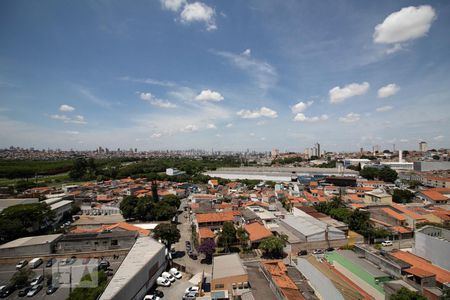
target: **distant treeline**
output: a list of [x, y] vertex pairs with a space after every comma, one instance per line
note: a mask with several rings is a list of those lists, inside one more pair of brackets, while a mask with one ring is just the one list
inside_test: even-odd
[[71, 168], [73, 164], [73, 160], [51, 161], [18, 160], [13, 161], [9, 160], [0, 160], [0, 178], [6, 178], [10, 179], [21, 178], [31, 178], [35, 176], [52, 175], [68, 172]]

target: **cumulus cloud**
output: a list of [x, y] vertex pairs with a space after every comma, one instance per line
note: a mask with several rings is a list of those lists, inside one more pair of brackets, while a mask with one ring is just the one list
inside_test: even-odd
[[75, 108], [69, 105], [65, 104], [64, 104], [60, 106], [59, 110], [62, 112], [71, 112], [75, 110]]
[[197, 125], [196, 125], [191, 124], [187, 125], [180, 130], [182, 132], [193, 132], [198, 130], [199, 129]]
[[153, 133], [151, 136], [151, 138], [159, 138], [163, 135], [160, 133]]
[[416, 7], [412, 6], [403, 8], [399, 11], [392, 13], [380, 24], [376, 25], [373, 37], [374, 43], [389, 44], [400, 43], [419, 38], [427, 34], [432, 24], [436, 17], [436, 13], [432, 7], [428, 5], [425, 5]]
[[276, 69], [270, 64], [264, 61], [258, 60], [250, 56], [250, 49], [246, 49], [243, 53], [239, 54], [232, 53], [224, 51], [211, 51], [215, 54], [225, 58], [235, 66], [240, 69], [247, 73], [251, 78], [255, 80], [259, 88], [265, 90], [275, 85], [276, 81], [277, 83], [278, 75]]
[[306, 116], [302, 113], [297, 113], [295, 117], [294, 116], [294, 121], [299, 122], [315, 122], [324, 121], [329, 119], [328, 115], [324, 114], [323, 114], [319, 116], [308, 117]]
[[206, 127], [209, 129], [216, 129], [217, 128], [215, 124], [211, 123], [209, 125], [208, 123]]
[[261, 107], [260, 109], [254, 110], [241, 110], [237, 112], [237, 115], [245, 119], [254, 119], [264, 117], [270, 118], [274, 118], [278, 117], [278, 116], [277, 112], [269, 108], [265, 107]]
[[392, 110], [393, 108], [392, 106], [386, 105], [388, 106], [384, 106], [377, 108], [376, 109], [377, 112], [384, 112]]
[[156, 98], [155, 96], [148, 92], [146, 93], [140, 93], [140, 98], [145, 101], [146, 101], [155, 106], [162, 108], [175, 108], [177, 107], [176, 104], [169, 102], [169, 101]]
[[206, 90], [202, 90], [200, 94], [195, 97], [196, 100], [199, 101], [209, 101], [218, 102], [223, 100], [224, 98], [219, 92], [213, 91], [208, 89]]
[[347, 123], [351, 123], [356, 122], [360, 120], [360, 115], [357, 113], [350, 112], [352, 113], [348, 113], [346, 116], [342, 117], [339, 118], [339, 121]]
[[360, 84], [356, 83], [352, 83], [345, 86], [341, 88], [341, 87], [337, 86], [333, 88], [329, 91], [330, 102], [333, 103], [340, 103], [351, 97], [352, 97], [365, 94], [369, 89], [370, 86], [368, 82], [364, 82]]
[[232, 123], [228, 123], [226, 126], [228, 128], [230, 128], [234, 125]]
[[247, 48], [249, 49], [247, 49], [242, 52], [242, 55], [249, 56], [251, 55], [251, 49]]
[[170, 10], [176, 12], [183, 6], [187, 3], [186, 0], [160, 0], [161, 4], [163, 9], [168, 10]]
[[439, 135], [434, 137], [433, 136], [433, 140], [439, 141], [444, 139], [444, 136], [443, 135]]
[[215, 20], [215, 13], [214, 9], [205, 4], [201, 2], [193, 2], [195, 3], [185, 5], [180, 15], [181, 22], [185, 23], [198, 22], [204, 22], [208, 31], [211, 31], [217, 29], [217, 26]]
[[389, 97], [396, 94], [400, 89], [401, 88], [397, 85], [392, 83], [382, 87], [378, 90], [378, 98], [384, 98]]
[[52, 119], [61, 121], [65, 123], [82, 124], [87, 124], [83, 116], [80, 115], [76, 115], [76, 116], [72, 118], [66, 115], [65, 115], [54, 114], [49, 117]]
[[303, 112], [309, 107], [313, 104], [313, 101], [311, 101], [305, 102], [307, 103], [300, 101], [302, 102], [299, 102], [290, 108], [293, 113], [301, 113]]

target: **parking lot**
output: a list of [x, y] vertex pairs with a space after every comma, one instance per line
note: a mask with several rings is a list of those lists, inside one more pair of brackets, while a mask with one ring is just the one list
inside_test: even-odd
[[170, 287], [164, 287], [158, 286], [160, 287], [156, 288], [164, 293], [164, 295], [163, 299], [171, 300], [174, 299], [182, 299], [183, 296], [185, 291], [188, 287], [193, 286], [188, 280], [189, 280], [187, 274], [183, 273], [183, 276], [180, 280], [176, 280], [176, 281], [172, 283]]
[[[44, 275], [44, 281], [41, 283], [43, 286], [42, 290], [37, 293], [33, 298], [38, 299], [66, 299], [70, 292], [70, 286], [73, 290], [78, 285], [82, 276], [96, 269], [95, 259], [91, 259], [89, 263], [83, 263], [83, 258], [79, 258], [71, 265], [63, 265], [60, 260], [51, 267], [46, 267], [46, 260], [37, 268], [32, 270], [34, 274], [31, 279], [39, 275]], [[8, 285], [13, 276], [17, 271], [15, 265], [11, 263], [9, 264], [0, 264], [0, 285]], [[46, 294], [47, 284], [47, 275], [58, 273], [60, 274], [59, 282], [60, 286], [53, 294], [49, 295]], [[107, 258], [110, 263], [110, 268], [113, 274], [116, 271], [124, 257], [122, 256], [117, 259]], [[24, 299], [18, 296], [19, 288], [6, 298], [9, 299]], [[23, 268], [29, 268], [29, 265], [28, 265]]]

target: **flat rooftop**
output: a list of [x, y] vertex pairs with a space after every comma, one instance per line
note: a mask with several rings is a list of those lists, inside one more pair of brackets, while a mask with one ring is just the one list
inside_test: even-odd
[[107, 286], [100, 299], [112, 299], [131, 281], [139, 274], [145, 265], [152, 261], [156, 254], [164, 249], [164, 245], [149, 237], [142, 237], [137, 239], [135, 243]]
[[36, 198], [12, 198], [10, 199], [0, 199], [0, 212], [6, 208], [16, 205], [23, 204], [38, 203], [40, 199]]
[[234, 276], [247, 275], [247, 272], [242, 263], [238, 254], [232, 254], [214, 257], [213, 261], [213, 265], [212, 278], [215, 279], [224, 278]]
[[59, 239], [62, 235], [63, 234], [53, 234], [49, 235], [45, 235], [37, 236], [25, 237], [14, 240], [2, 245], [0, 245], [0, 249], [4, 249], [29, 246], [40, 245], [44, 244], [51, 243]]
[[106, 215], [97, 216], [85, 215], [81, 215], [79, 219], [72, 224], [74, 225], [80, 226], [87, 225], [96, 225], [113, 224], [123, 222], [125, 222], [125, 219], [120, 214], [117, 214], [113, 215]]

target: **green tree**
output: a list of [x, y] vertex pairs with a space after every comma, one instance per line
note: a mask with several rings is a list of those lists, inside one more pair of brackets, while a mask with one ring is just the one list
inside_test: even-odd
[[30, 269], [28, 268], [23, 268], [14, 273], [10, 281], [12, 285], [21, 287], [27, 285], [29, 280], [34, 276], [34, 272]]
[[81, 157], [76, 159], [71, 170], [70, 169], [69, 175], [71, 179], [78, 180], [82, 179], [85, 175], [87, 170], [88, 165], [85, 159]]
[[280, 237], [275, 236], [271, 236], [264, 239], [260, 243], [258, 248], [264, 252], [264, 256], [270, 258], [282, 258], [284, 253], [283, 254], [283, 249], [286, 245], [286, 240]]
[[135, 210], [137, 203], [138, 199], [135, 197], [131, 196], [127, 196], [120, 202], [120, 206], [119, 206], [123, 216], [126, 219], [131, 219], [136, 217]]
[[107, 275], [102, 271], [91, 274], [87, 274], [81, 278], [81, 282], [87, 283], [92, 282], [92, 278], [98, 277], [98, 285], [95, 287], [76, 287], [70, 294], [67, 300], [96, 300], [102, 293], [106, 287], [107, 283]]
[[410, 290], [404, 287], [402, 287], [393, 294], [390, 298], [392, 300], [426, 300], [427, 298], [416, 292]]
[[240, 243], [244, 250], [247, 249], [248, 245], [249, 238], [248, 234], [243, 227], [239, 227], [236, 232], [237, 236], [238, 239]]
[[356, 209], [353, 213], [351, 217], [350, 216], [348, 225], [350, 230], [356, 231], [362, 233], [362, 234], [367, 233], [370, 228], [371, 227], [369, 222], [370, 218], [370, 213], [367, 211], [363, 211], [359, 209]]
[[378, 179], [382, 180], [386, 182], [394, 182], [398, 177], [398, 175], [396, 171], [387, 166], [386, 166], [379, 170], [378, 177]]
[[157, 184], [156, 180], [153, 180], [151, 186], [152, 193], [152, 197], [155, 202], [158, 202], [159, 200], [159, 196], [157, 190]]
[[399, 189], [395, 189], [393, 192], [393, 201], [397, 203], [410, 203], [412, 200], [415, 194], [408, 190]]
[[230, 250], [230, 246], [233, 245], [236, 241], [236, 230], [232, 222], [224, 222], [222, 229], [222, 231], [220, 232], [218, 241], [220, 246], [224, 247], [225, 252], [229, 252]]
[[48, 224], [53, 220], [54, 214], [46, 203], [40, 202], [41, 203], [22, 204], [11, 206], [3, 210], [0, 214], [0, 219], [7, 221], [15, 222], [17, 221], [26, 229], [33, 229], [35, 228], [40, 229], [48, 226]]
[[360, 171], [360, 175], [365, 178], [369, 180], [372, 180], [378, 177], [379, 171], [377, 168], [369, 167], [365, 167]]
[[169, 250], [171, 247], [171, 245], [179, 241], [180, 237], [180, 232], [175, 224], [173, 224], [161, 223], [155, 227], [154, 232], [153, 230], [153, 235], [155, 239], [160, 239], [166, 246]]

